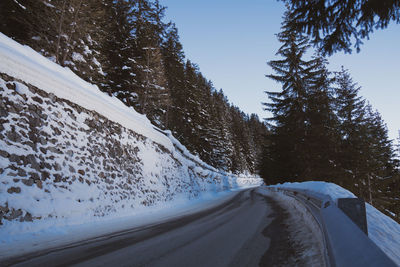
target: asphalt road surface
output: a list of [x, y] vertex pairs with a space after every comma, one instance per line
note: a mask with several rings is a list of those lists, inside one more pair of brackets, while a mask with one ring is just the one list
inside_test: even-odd
[[84, 242], [66, 248], [51, 250], [16, 258], [5, 263], [6, 265], [27, 266], [167, 266], [269, 266], [308, 265], [307, 262], [302, 262], [301, 255], [307, 250], [307, 246], [298, 246], [293, 240], [293, 234], [288, 226], [289, 213], [272, 198], [259, 195], [255, 189], [241, 191], [233, 199], [214, 208], [150, 226], [133, 229]]

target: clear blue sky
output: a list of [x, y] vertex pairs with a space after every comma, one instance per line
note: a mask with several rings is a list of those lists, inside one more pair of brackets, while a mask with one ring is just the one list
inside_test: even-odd
[[[279, 32], [284, 8], [283, 3], [275, 0], [254, 0], [250, 1], [228, 0], [208, 0], [194, 1], [172, 0], [160, 0], [161, 4], [168, 7], [166, 11], [166, 19], [175, 22], [177, 26], [186, 57], [198, 64], [202, 73], [211, 80], [217, 89], [221, 88], [232, 102], [247, 113], [257, 113], [262, 119], [271, 115], [262, 110], [261, 102], [269, 101], [263, 91], [268, 90], [280, 90], [280, 85], [266, 78], [265, 74], [271, 73], [271, 69], [267, 66], [266, 61], [276, 58], [275, 54], [280, 45], [276, 38], [275, 34]], [[350, 70], [353, 78], [362, 88], [360, 94], [370, 101], [374, 108], [378, 109], [388, 125], [390, 138], [397, 138], [400, 125], [400, 25], [392, 24], [387, 30], [373, 32], [370, 40], [366, 40], [360, 53], [344, 54], [337, 54], [329, 58], [329, 70], [340, 70], [341, 65]]]

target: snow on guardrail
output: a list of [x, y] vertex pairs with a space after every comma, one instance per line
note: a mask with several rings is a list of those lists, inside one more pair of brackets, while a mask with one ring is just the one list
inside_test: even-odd
[[[270, 189], [283, 192], [295, 198], [300, 202], [307, 206], [312, 207], [311, 212], [317, 221], [320, 221], [321, 229], [325, 237], [330, 266], [395, 266], [400, 263], [397, 249], [400, 247], [399, 240], [392, 246], [388, 248], [388, 243], [378, 239], [378, 243], [375, 238], [369, 239], [367, 235], [354, 224], [336, 205], [337, 198], [347, 197], [354, 198], [354, 194], [334, 184], [321, 182], [307, 182], [303, 183], [289, 183], [282, 185], [277, 185], [269, 187]], [[376, 227], [374, 220], [368, 222], [372, 227]], [[396, 236], [398, 231], [391, 232]], [[376, 233], [371, 231], [373, 236]], [[381, 218], [386, 216], [381, 214]]]

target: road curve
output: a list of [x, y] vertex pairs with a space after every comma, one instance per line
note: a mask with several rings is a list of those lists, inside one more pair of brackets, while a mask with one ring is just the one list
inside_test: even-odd
[[22, 266], [168, 266], [275, 266], [301, 264], [298, 256], [307, 248], [295, 246], [292, 241], [293, 233], [289, 233], [289, 228], [287, 224], [288, 212], [280, 206], [273, 198], [259, 195], [255, 189], [249, 189], [240, 192], [228, 202], [207, 210], [150, 226], [138, 228], [107, 236], [59, 250], [51, 250], [9, 260], [5, 265]]

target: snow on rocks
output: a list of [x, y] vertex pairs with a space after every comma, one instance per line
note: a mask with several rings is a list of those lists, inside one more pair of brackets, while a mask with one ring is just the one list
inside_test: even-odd
[[17, 239], [22, 243], [48, 230], [64, 233], [65, 228], [92, 223], [134, 215], [148, 209], [153, 211], [158, 207], [171, 207], [166, 203], [192, 203], [206, 195], [215, 195], [238, 187], [236, 176], [216, 170], [193, 155], [168, 132], [163, 132], [153, 126], [145, 116], [126, 106], [116, 98], [103, 93], [95, 86], [84, 81], [67, 68], [63, 68], [35, 52], [30, 48], [19, 44], [0, 33], [0, 225], [0, 252]]
[[136, 209], [140, 206], [151, 206], [173, 199], [177, 195], [184, 193], [188, 199], [196, 198], [201, 192], [218, 192], [236, 187], [233, 177], [224, 174], [203, 169], [198, 163], [176, 157], [179, 153], [172, 153], [164, 147], [92, 111], [87, 110], [71, 102], [56, 97], [30, 85], [21, 83], [6, 75], [0, 73], [0, 87], [2, 111], [1, 117], [2, 125], [0, 129], [0, 205], [2, 209], [0, 222], [13, 221], [28, 221], [56, 217], [74, 219], [80, 222], [85, 218], [100, 217]]
[[[400, 265], [400, 224], [382, 213], [366, 202], [366, 207], [368, 230], [368, 237], [377, 244], [396, 264]], [[308, 190], [330, 196], [335, 201], [339, 198], [352, 198], [356, 197], [353, 193], [343, 188], [336, 184], [318, 181], [307, 181], [309, 182], [293, 183], [287, 183], [274, 185], [270, 186], [272, 187]]]

